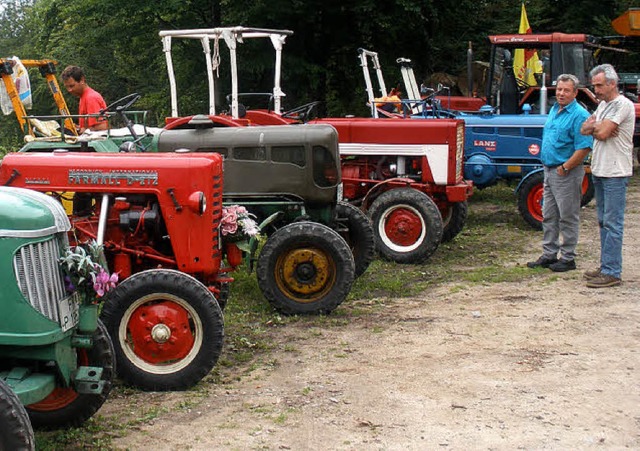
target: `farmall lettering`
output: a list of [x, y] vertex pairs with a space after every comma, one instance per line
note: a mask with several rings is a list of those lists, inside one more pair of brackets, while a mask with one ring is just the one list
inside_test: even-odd
[[130, 186], [137, 184], [140, 186], [158, 186], [158, 173], [155, 171], [133, 170], [113, 170], [109, 171], [70, 169], [68, 172], [68, 182], [72, 185], [114, 185], [118, 186], [123, 185]]
[[481, 147], [485, 149], [483, 150], [490, 151], [496, 151], [497, 143], [496, 141], [488, 140], [474, 140], [473, 143], [474, 147]]

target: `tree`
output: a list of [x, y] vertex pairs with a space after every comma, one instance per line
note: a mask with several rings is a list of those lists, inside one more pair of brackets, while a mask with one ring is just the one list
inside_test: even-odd
[[[378, 52], [390, 85], [400, 80], [395, 59], [401, 56], [413, 59], [416, 74], [421, 77], [437, 71], [456, 74], [464, 70], [468, 41], [472, 42], [476, 59], [488, 60], [488, 34], [515, 33], [518, 29], [521, 0], [460, 0], [453, 2], [430, 0], [361, 0], [357, 2], [338, 0], [166, 0], [160, 2], [147, 0], [73, 0], [6, 0], [0, 14], [0, 49], [24, 57], [57, 59], [61, 68], [71, 63], [83, 67], [92, 86], [99, 90], [108, 103], [134, 91], [143, 95], [137, 107], [151, 111], [151, 125], [162, 125], [170, 107], [165, 62], [158, 31], [166, 29], [189, 29], [239, 25], [293, 30], [294, 34], [286, 40], [283, 63], [282, 86], [286, 94], [285, 109], [314, 100], [323, 100], [327, 114], [338, 116], [346, 114], [366, 115], [364, 84], [357, 59], [357, 48], [364, 47]], [[535, 32], [553, 31], [584, 32], [600, 35], [611, 34], [610, 20], [633, 4], [633, 0], [525, 0], [529, 20]], [[197, 42], [181, 42], [175, 46], [174, 62], [180, 95], [181, 111], [193, 113], [207, 110], [206, 82], [201, 47]], [[273, 51], [270, 45], [244, 42], [241, 49], [240, 87], [243, 91], [263, 92], [271, 90], [273, 74]], [[226, 109], [224, 97], [229, 91], [227, 46], [221, 45], [219, 108]], [[48, 92], [34, 79], [38, 103]], [[0, 118], [3, 132], [6, 119]], [[73, 110], [76, 99], [69, 99]]]

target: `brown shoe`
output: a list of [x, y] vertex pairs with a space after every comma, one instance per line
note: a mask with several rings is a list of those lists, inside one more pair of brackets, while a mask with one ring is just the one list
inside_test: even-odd
[[601, 268], [596, 268], [598, 269], [587, 271], [586, 270], [583, 274], [583, 278], [586, 280], [591, 280], [601, 276]]
[[621, 284], [621, 279], [610, 275], [605, 274], [601, 274], [601, 275], [592, 279], [587, 281], [586, 286], [590, 288], [603, 288], [616, 286]]

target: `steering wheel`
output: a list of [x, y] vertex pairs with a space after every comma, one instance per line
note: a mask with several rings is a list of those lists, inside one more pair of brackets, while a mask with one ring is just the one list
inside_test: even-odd
[[291, 119], [302, 121], [300, 122], [305, 123], [313, 117], [312, 113], [317, 107], [322, 102], [318, 101], [314, 101], [297, 107], [287, 111], [281, 114], [281, 117]]
[[100, 111], [100, 115], [109, 112], [120, 112], [127, 109], [135, 103], [142, 96], [138, 93], [134, 93], [126, 96], [112, 103], [105, 108]]
[[516, 78], [516, 82], [517, 86], [520, 90], [525, 91], [531, 87], [528, 83], [521, 79], [517, 77]]

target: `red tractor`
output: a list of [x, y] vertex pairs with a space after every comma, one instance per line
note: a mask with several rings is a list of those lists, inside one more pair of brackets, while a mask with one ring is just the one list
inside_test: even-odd
[[[226, 273], [240, 263], [241, 255], [232, 243], [225, 243], [220, 231], [223, 183], [222, 157], [218, 154], [104, 154], [55, 151], [10, 154], [5, 156], [0, 167], [0, 184], [46, 192], [63, 199], [72, 199], [73, 211], [70, 217], [72, 228], [70, 239], [74, 244], [93, 240], [103, 245], [110, 270], [119, 274], [121, 282], [105, 301], [101, 316], [113, 340], [117, 358], [118, 374], [129, 383], [151, 390], [182, 389], [192, 386], [212, 369], [221, 353], [223, 342], [223, 317], [220, 303], [225, 300], [226, 285], [232, 280]], [[224, 265], [225, 251], [228, 267]]]
[[[292, 35], [291, 31], [235, 27], [195, 30], [173, 30], [160, 32], [167, 61], [171, 89], [172, 117], [167, 118], [167, 128], [180, 127], [189, 122], [193, 117], [179, 117], [177, 90], [171, 51], [173, 38], [197, 39], [203, 45], [209, 83], [209, 118], [218, 126], [282, 125], [300, 123], [329, 124], [337, 128], [340, 145], [344, 199], [366, 211], [372, 220], [378, 252], [384, 257], [402, 263], [419, 263], [434, 253], [442, 239], [450, 240], [462, 230], [467, 214], [467, 199], [472, 193], [472, 183], [463, 179], [464, 123], [458, 120], [416, 121], [392, 121], [384, 119], [344, 118], [331, 118], [309, 121], [313, 116], [317, 101], [285, 112], [281, 112], [281, 100], [284, 95], [280, 86], [280, 69], [282, 48], [286, 37]], [[276, 52], [273, 94], [238, 93], [237, 63], [237, 45], [248, 38], [269, 38]], [[215, 106], [214, 71], [210, 61], [220, 59], [219, 45], [210, 45], [211, 40], [216, 44], [222, 39], [227, 45], [231, 56], [231, 93], [228, 97], [230, 113], [218, 113]], [[251, 98], [268, 96], [274, 107], [267, 109], [249, 109], [239, 103], [239, 97]]]
[[[497, 109], [502, 114], [517, 114], [522, 112], [525, 105], [530, 105], [533, 113], [545, 114], [547, 110], [547, 99], [553, 103], [555, 96], [555, 81], [560, 74], [569, 73], [576, 75], [581, 83], [577, 99], [590, 111], [594, 111], [599, 103], [592, 91], [587, 88], [590, 84], [589, 71], [598, 64], [611, 63], [616, 67], [624, 66], [624, 60], [628, 54], [637, 54], [640, 44], [639, 38], [633, 34], [633, 22], [640, 19], [640, 9], [634, 8], [611, 22], [614, 28], [621, 36], [598, 37], [582, 33], [570, 34], [557, 32], [549, 33], [490, 35], [491, 47], [490, 60], [486, 83], [486, 102]], [[514, 52], [518, 49], [538, 53], [541, 64], [541, 74], [536, 74], [539, 78], [533, 86], [513, 77], [513, 73], [507, 74], [506, 71], [513, 71], [511, 62]], [[619, 73], [621, 92], [635, 102], [636, 116], [636, 127], [634, 137], [634, 146], [640, 146], [640, 103], [638, 103], [638, 89], [640, 73]]]

